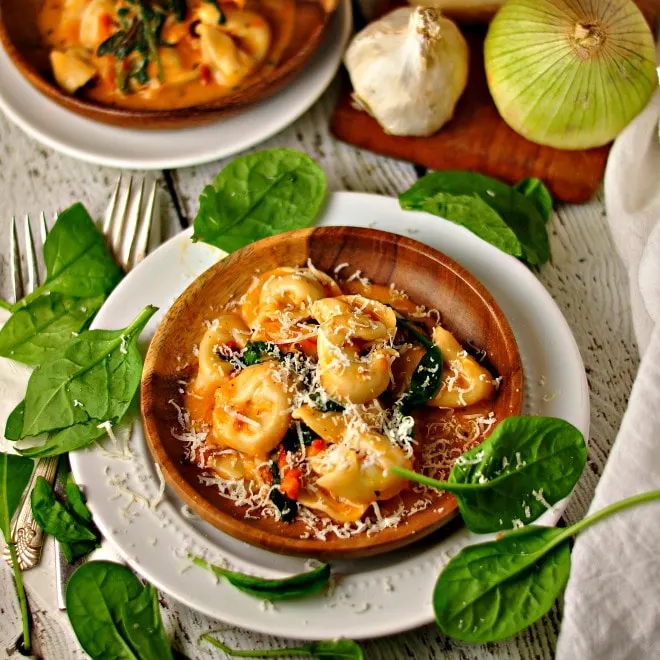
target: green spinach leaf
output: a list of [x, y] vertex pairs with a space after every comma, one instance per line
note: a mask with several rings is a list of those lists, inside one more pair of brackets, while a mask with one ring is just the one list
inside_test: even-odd
[[113, 331], [103, 330], [86, 331], [68, 345], [62, 357], [42, 365], [33, 372], [29, 380], [25, 400], [25, 409], [22, 437], [34, 436], [42, 433], [94, 422], [117, 421], [125, 414], [139, 386], [142, 368], [142, 358], [137, 347], [137, 338], [157, 308], [148, 305], [126, 329]]
[[247, 343], [241, 354], [241, 359], [246, 366], [251, 366], [264, 360], [273, 358], [274, 357], [279, 359], [281, 356], [281, 352], [277, 345], [269, 342], [257, 341]]
[[298, 151], [287, 149], [273, 149], [258, 152], [237, 158], [224, 168], [217, 176], [212, 184], [205, 187], [200, 197], [200, 207], [194, 222], [193, 241], [203, 241], [227, 251], [231, 252], [260, 239], [283, 232], [311, 226], [319, 212], [326, 193], [326, 179], [323, 172], [310, 157]]
[[81, 490], [74, 480], [72, 473], [68, 470], [65, 483], [65, 493], [68, 505], [74, 514], [82, 521], [86, 523], [91, 523], [92, 519], [91, 513], [88, 508], [83, 494]]
[[157, 592], [150, 584], [146, 584], [142, 592], [135, 600], [124, 603], [120, 609], [121, 618], [120, 623], [123, 637], [128, 641], [140, 660], [172, 660], [173, 656], [169, 641], [162, 623]]
[[82, 448], [103, 437], [107, 432], [105, 428], [99, 428], [99, 423], [97, 419], [92, 421], [74, 425], [64, 429], [49, 433], [44, 443], [33, 447], [19, 449], [21, 455], [32, 458], [41, 458], [59, 455]]
[[85, 651], [95, 660], [140, 660], [130, 643], [124, 636], [123, 632], [130, 621], [124, 621], [124, 604], [136, 601], [142, 594], [144, 587], [130, 569], [121, 565], [105, 561], [91, 561], [80, 566], [72, 575], [66, 588], [66, 604], [67, 614], [77, 639]]
[[57, 293], [52, 293], [40, 297], [17, 310], [0, 330], [0, 355], [30, 365], [35, 365], [59, 355], [70, 341], [88, 325], [104, 301], [103, 295], [92, 298], [77, 298]]
[[48, 292], [83, 298], [90, 298], [109, 293], [121, 278], [122, 272], [115, 262], [102, 234], [98, 229], [82, 204], [76, 203], [59, 215], [58, 219], [46, 239], [43, 251], [47, 274], [46, 281], [14, 306], [14, 310], [18, 310]]
[[8, 416], [5, 426], [4, 435], [7, 440], [16, 441], [20, 439], [22, 433], [25, 405], [25, 401], [21, 400]]
[[580, 431], [564, 420], [545, 417], [511, 417], [500, 422], [493, 432], [483, 443], [467, 452], [455, 462], [447, 482], [438, 481], [395, 467], [392, 471], [411, 480], [453, 493], [457, 499], [461, 515], [468, 529], [477, 533], [486, 533], [509, 529], [535, 520], [550, 506], [569, 495], [586, 466], [587, 448]]
[[61, 542], [68, 543], [83, 541], [96, 541], [96, 534], [75, 516], [61, 503], [56, 499], [53, 489], [43, 477], [38, 477], [31, 494], [31, 508], [35, 520], [42, 530]]
[[626, 508], [660, 499], [660, 490], [640, 494], [615, 503], [565, 529], [559, 529], [531, 526], [509, 533], [499, 540], [466, 547], [447, 564], [436, 583], [433, 600], [436, 621], [440, 629], [448, 636], [458, 640], [475, 643], [484, 643], [502, 640], [519, 632], [535, 622], [549, 610], [567, 582], [570, 570], [570, 539], [588, 527]]
[[22, 577], [22, 573], [19, 566], [16, 548], [11, 536], [11, 520], [20, 503], [23, 494], [31, 478], [33, 467], [33, 461], [22, 457], [8, 454], [0, 453], [0, 529], [9, 549], [17, 596], [21, 613], [22, 625], [22, 638], [23, 646], [28, 653], [31, 649], [30, 617]]
[[206, 641], [230, 656], [237, 657], [255, 658], [293, 656], [302, 656], [316, 658], [320, 660], [363, 660], [364, 656], [362, 650], [356, 642], [343, 639], [313, 642], [299, 646], [274, 649], [239, 650], [231, 648], [212, 636], [213, 631], [202, 635], [200, 639]]
[[[464, 226], [509, 254], [522, 258], [530, 264], [542, 264], [550, 258], [548, 232], [543, 218], [532, 201], [512, 187], [492, 178], [476, 173], [460, 171], [431, 172], [419, 179], [411, 188], [400, 195], [400, 203], [403, 209], [426, 211], [444, 217], [448, 220]], [[483, 204], [466, 201], [478, 197], [490, 210], [486, 211]]]
[[546, 223], [548, 222], [553, 208], [553, 199], [549, 191], [540, 179], [536, 178], [524, 178], [513, 187], [519, 192], [528, 198], [534, 204]]
[[329, 564], [322, 564], [313, 570], [282, 579], [268, 579], [256, 577], [233, 571], [211, 564], [199, 557], [189, 554], [189, 559], [198, 566], [209, 570], [219, 577], [225, 578], [232, 585], [243, 592], [256, 597], [272, 601], [304, 597], [318, 592], [327, 587], [331, 573]]

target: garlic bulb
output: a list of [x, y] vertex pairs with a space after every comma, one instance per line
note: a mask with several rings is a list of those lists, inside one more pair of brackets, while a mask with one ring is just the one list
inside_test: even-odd
[[447, 17], [460, 23], [488, 23], [505, 2], [505, 0], [408, 0], [409, 4], [415, 6], [431, 6], [439, 8]]
[[403, 7], [388, 14], [368, 26], [354, 37], [345, 56], [345, 63], [352, 81], [355, 101], [375, 118], [385, 131], [394, 135], [413, 136], [429, 136], [452, 118], [455, 106], [467, 83], [469, 54], [467, 44], [456, 25], [442, 16], [441, 11], [433, 7]]

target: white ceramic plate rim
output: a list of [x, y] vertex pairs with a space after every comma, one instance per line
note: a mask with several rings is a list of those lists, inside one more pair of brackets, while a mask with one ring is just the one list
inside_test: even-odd
[[336, 13], [319, 50], [301, 73], [276, 95], [247, 109], [239, 115], [201, 127], [167, 131], [142, 131], [104, 124], [85, 118], [62, 107], [42, 94], [22, 76], [5, 51], [0, 46], [0, 109], [27, 134], [49, 147], [80, 160], [110, 167], [137, 169], [171, 169], [201, 164], [238, 153], [266, 140], [284, 129], [309, 109], [327, 88], [338, 70], [344, 50], [352, 29], [352, 14], [350, 0], [343, 0]]
[[[229, 624], [265, 633], [300, 639], [328, 639], [342, 636], [358, 639], [397, 633], [432, 622], [431, 586], [440, 568], [461, 548], [489, 537], [472, 535], [463, 528], [435, 542], [419, 544], [379, 558], [336, 563], [340, 571], [348, 573], [333, 596], [280, 604], [276, 612], [262, 613], [257, 602], [222, 583], [212, 587], [204, 572], [194, 569], [183, 578], [176, 574], [186, 566], [161, 551], [154, 552], [147, 539], [151, 529], [161, 545], [177, 550], [184, 543], [195, 552], [228, 557], [237, 569], [273, 577], [302, 570], [302, 560], [272, 555], [230, 539], [203, 523], [192, 523], [181, 516], [171, 493], [157, 511], [141, 511], [139, 531], [118, 528], [122, 523], [103, 483], [106, 470], [125, 470], [149, 498], [158, 491], [151, 460], [139, 427], [134, 429], [132, 442], [136, 457], [127, 466], [94, 450], [76, 452], [70, 456], [75, 478], [87, 489], [89, 504], [99, 528], [130, 566], [159, 588], [190, 607]], [[589, 403], [586, 376], [577, 345], [562, 314], [543, 286], [525, 266], [456, 225], [425, 214], [401, 211], [395, 199], [360, 193], [336, 193], [331, 196], [319, 224], [373, 226], [430, 242], [473, 272], [491, 272], [491, 277], [480, 277], [503, 308], [518, 339], [526, 375], [525, 390], [525, 414], [548, 414], [568, 419], [588, 437]], [[161, 268], [186, 281], [185, 286], [218, 258], [218, 251], [202, 244], [191, 244], [189, 229], [158, 248], [116, 288], [95, 320], [95, 327], [122, 327], [148, 301], [164, 305], [145, 331], [145, 337], [151, 337], [158, 322], [176, 297], [153, 296], [145, 291], [151, 281], [156, 290], [168, 276]], [[538, 520], [538, 524], [555, 525], [568, 503], [564, 499]], [[561, 385], [562, 391], [550, 395], [541, 385], [547, 375], [549, 389]], [[514, 287], [509, 298], [503, 296], [502, 286]]]

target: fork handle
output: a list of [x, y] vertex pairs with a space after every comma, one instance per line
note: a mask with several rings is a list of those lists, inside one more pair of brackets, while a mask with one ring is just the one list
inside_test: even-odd
[[[34, 567], [39, 563], [44, 541], [44, 533], [38, 525], [33, 516], [31, 508], [31, 493], [38, 477], [43, 477], [52, 486], [56, 476], [59, 456], [55, 456], [39, 460], [33, 473], [20, 508], [13, 522], [11, 531], [16, 548], [20, 570], [26, 570]], [[3, 554], [5, 561], [10, 562], [11, 558], [7, 546]]]

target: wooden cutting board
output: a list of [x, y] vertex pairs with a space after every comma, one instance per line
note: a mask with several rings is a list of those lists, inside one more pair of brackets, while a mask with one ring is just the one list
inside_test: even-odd
[[[353, 105], [351, 98], [351, 87], [346, 74], [340, 99], [331, 119], [330, 129], [333, 135], [344, 142], [384, 155], [412, 162], [434, 170], [471, 170], [495, 177], [512, 184], [525, 177], [537, 177], [545, 182], [556, 200], [574, 203], [583, 203], [590, 199], [598, 188], [602, 180], [610, 145], [590, 150], [568, 151], [538, 145], [530, 142], [509, 128], [499, 115], [488, 89], [483, 62], [483, 43], [487, 26], [460, 26], [469, 44], [471, 56], [469, 80], [466, 90], [459, 102], [453, 119], [434, 135], [422, 138], [387, 135], [373, 118]], [[636, 0], [649, 22], [653, 26], [660, 16], [660, 0]], [[383, 13], [393, 7], [404, 3], [385, 0], [382, 6]]]

